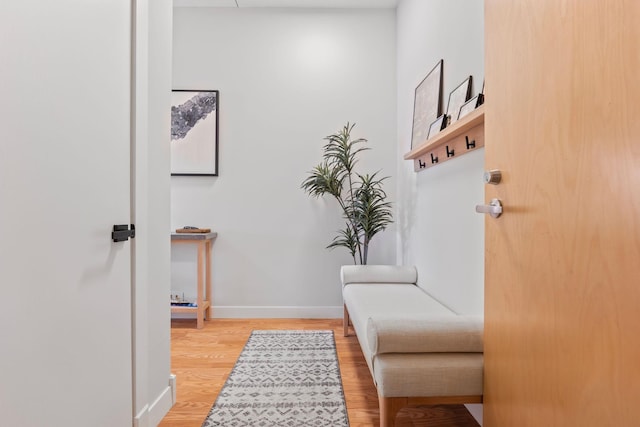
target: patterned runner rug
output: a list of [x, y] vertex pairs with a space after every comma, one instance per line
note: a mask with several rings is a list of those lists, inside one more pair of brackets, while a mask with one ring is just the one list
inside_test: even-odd
[[281, 426], [292, 427], [315, 426], [338, 427], [349, 426], [334, 338], [333, 331], [253, 331], [202, 427], [222, 426], [227, 427], [255, 426], [264, 427]]

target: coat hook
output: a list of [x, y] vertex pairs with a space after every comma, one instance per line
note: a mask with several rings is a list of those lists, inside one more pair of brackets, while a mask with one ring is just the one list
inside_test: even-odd
[[454, 149], [451, 149], [450, 151], [448, 144], [446, 147], [447, 158], [455, 156], [454, 155]]
[[466, 148], [468, 149], [477, 147], [476, 146], [476, 142], [475, 140], [469, 141], [469, 140], [468, 136], [465, 136], [466, 142]]

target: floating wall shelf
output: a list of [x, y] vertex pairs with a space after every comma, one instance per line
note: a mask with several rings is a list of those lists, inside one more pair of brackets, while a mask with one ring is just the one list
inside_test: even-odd
[[446, 161], [460, 156], [484, 146], [484, 105], [482, 105], [475, 110], [412, 150], [404, 156], [404, 160], [414, 160], [414, 171], [418, 172], [427, 168], [438, 165]]

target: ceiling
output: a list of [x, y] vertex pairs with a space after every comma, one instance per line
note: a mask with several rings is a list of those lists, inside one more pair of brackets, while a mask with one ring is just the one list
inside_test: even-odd
[[174, 7], [230, 7], [234, 8], [267, 7], [296, 8], [395, 8], [399, 0], [173, 0]]

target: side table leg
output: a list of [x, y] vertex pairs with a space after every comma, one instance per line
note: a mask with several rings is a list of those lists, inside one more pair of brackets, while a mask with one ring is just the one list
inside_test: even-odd
[[197, 277], [197, 328], [200, 329], [204, 326], [203, 320], [204, 316], [203, 301], [203, 294], [204, 282], [203, 278], [204, 256], [204, 252], [205, 242], [201, 242], [198, 244], [197, 267], [198, 268]]
[[205, 300], [209, 302], [209, 306], [207, 308], [205, 312], [205, 319], [211, 319], [212, 308], [213, 300], [212, 302], [211, 283], [211, 264], [212, 260], [211, 257], [212, 245], [212, 241], [208, 240], [206, 243], [205, 250], [206, 255], [205, 256], [206, 263], [205, 266]]

